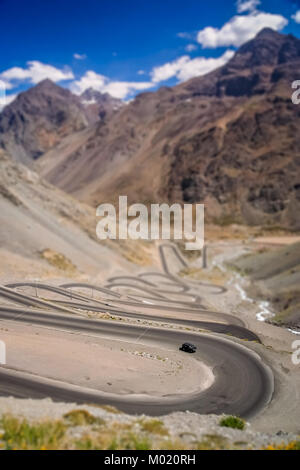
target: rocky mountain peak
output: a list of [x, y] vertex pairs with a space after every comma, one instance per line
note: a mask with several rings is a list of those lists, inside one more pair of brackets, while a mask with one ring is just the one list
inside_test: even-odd
[[108, 93], [103, 93], [90, 87], [83, 92], [80, 96], [80, 99], [86, 108], [86, 111], [89, 117], [90, 121], [94, 122], [94, 121], [106, 119], [112, 116], [117, 110], [121, 108], [124, 104], [120, 99], [113, 97]]
[[235, 55], [227, 65], [228, 68], [245, 69], [262, 66], [274, 66], [278, 64], [300, 59], [300, 40], [292, 35], [283, 35], [269, 28], [264, 28], [257, 34], [255, 38], [247, 42], [241, 46]]
[[57, 85], [47, 78], [25, 92], [20, 93], [16, 99], [10, 104], [6, 106], [0, 115], [0, 147], [6, 149], [15, 160], [29, 164], [32, 160], [37, 158], [50, 148], [58, 143], [64, 137], [72, 133], [83, 129], [88, 125], [89, 121], [84, 108], [79, 98], [71, 93], [70, 91]]

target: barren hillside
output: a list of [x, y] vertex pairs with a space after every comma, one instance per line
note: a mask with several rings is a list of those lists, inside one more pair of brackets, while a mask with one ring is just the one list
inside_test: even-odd
[[203, 77], [195, 78], [174, 88], [162, 88], [154, 93], [144, 93], [106, 122], [100, 122], [82, 135], [76, 134], [68, 137], [42, 157], [39, 162], [40, 172], [52, 183], [82, 199], [95, 205], [104, 200], [108, 201], [115, 200], [119, 194], [127, 194], [131, 200], [147, 202], [164, 200], [184, 202], [205, 202], [210, 218], [220, 223], [242, 221], [252, 224], [281, 224], [288, 228], [299, 229], [300, 189], [299, 173], [300, 155], [299, 127], [300, 123], [299, 108], [291, 103], [291, 83], [300, 73], [300, 41], [292, 36], [285, 36], [266, 28], [253, 40], [242, 46], [227, 65]]
[[100, 279], [105, 278], [112, 269], [122, 270], [128, 265], [125, 259], [116, 251], [111, 250], [97, 240], [95, 231], [96, 223], [95, 211], [88, 206], [79, 202], [43, 180], [35, 173], [23, 165], [13, 162], [9, 156], [1, 150], [0, 158], [0, 278], [6, 280], [10, 278], [43, 276], [48, 277], [58, 276], [65, 277], [86, 275], [95, 277]]
[[80, 98], [46, 80], [21, 95], [0, 114], [0, 144], [10, 152], [13, 158], [29, 164], [37, 157], [36, 170], [48, 181], [81, 200], [95, 206], [104, 201], [113, 202], [124, 193], [133, 202], [174, 202], [205, 203], [207, 219], [218, 224], [240, 223], [281, 226], [293, 230], [299, 230], [300, 192], [300, 141], [299, 136], [300, 118], [299, 107], [291, 103], [291, 83], [300, 76], [300, 40], [290, 35], [286, 36], [265, 28], [254, 39], [243, 45], [226, 65], [204, 76], [195, 78], [172, 88], [162, 87], [157, 92], [139, 94], [130, 104], [121, 106], [120, 102], [90, 89]]

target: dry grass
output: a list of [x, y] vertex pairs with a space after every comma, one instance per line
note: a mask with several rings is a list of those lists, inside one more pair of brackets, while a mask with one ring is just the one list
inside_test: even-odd
[[225, 450], [230, 448], [227, 439], [222, 436], [212, 434], [214, 435], [206, 435], [204, 439], [197, 444], [197, 450]]
[[269, 445], [268, 446], [263, 448], [263, 450], [300, 450], [300, 441], [299, 440], [290, 442], [287, 445], [286, 443]]
[[115, 432], [106, 432], [104, 431], [93, 436], [89, 435], [85, 435], [79, 440], [75, 442], [75, 448], [81, 450], [151, 450], [151, 441], [146, 437], [141, 436], [136, 434], [132, 432], [119, 433]]
[[72, 410], [63, 416], [66, 421], [70, 424], [74, 426], [80, 426], [96, 424], [105, 424], [105, 421], [100, 418], [98, 418], [94, 416], [86, 410], [82, 409], [75, 409], [77, 410]]
[[165, 427], [162, 421], [161, 421], [157, 419], [149, 419], [147, 420], [140, 420], [139, 422], [140, 428], [144, 431], [148, 433], [166, 436], [168, 435], [168, 431]]
[[[163, 422], [157, 419], [134, 419], [128, 422], [106, 421], [93, 415], [84, 409], [78, 409], [67, 412], [61, 420], [43, 420], [32, 422], [25, 419], [20, 419], [11, 415], [3, 415], [0, 421], [0, 448], [5, 450], [120, 450], [216, 450], [250, 448], [250, 443], [238, 441], [232, 444], [220, 434], [208, 434], [198, 441], [195, 435], [187, 442], [183, 435], [179, 437], [171, 437]], [[267, 445], [264, 450], [300, 450], [300, 440], [287, 443]]]
[[141, 240], [108, 240], [103, 241], [110, 249], [114, 250], [124, 257], [128, 261], [140, 266], [151, 266], [153, 261], [151, 252], [152, 248], [152, 244], [148, 242]]
[[75, 274], [77, 271], [76, 266], [66, 257], [62, 254], [50, 249], [45, 249], [40, 253], [42, 258], [46, 260], [49, 264], [56, 268], [69, 274], [70, 275]]
[[119, 410], [115, 407], [111, 405], [104, 405], [92, 404], [91, 406], [100, 408], [110, 413], [115, 414], [123, 414], [123, 412]]
[[66, 425], [61, 421], [45, 421], [37, 423], [29, 423], [26, 419], [21, 420], [9, 415], [4, 415], [1, 420], [1, 426], [3, 430], [3, 433], [0, 438], [1, 440], [2, 448], [9, 450], [40, 450], [64, 448], [64, 441], [66, 433]]
[[200, 268], [192, 267], [188, 267], [183, 269], [179, 272], [179, 276], [184, 277], [188, 277], [192, 279], [207, 282], [207, 281], [217, 285], [224, 286], [225, 281], [228, 277], [228, 274], [222, 272], [219, 268], [215, 267], [209, 270], [205, 270]]

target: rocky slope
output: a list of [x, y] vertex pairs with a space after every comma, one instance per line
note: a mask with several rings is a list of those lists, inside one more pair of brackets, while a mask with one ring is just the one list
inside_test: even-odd
[[104, 200], [115, 200], [119, 194], [127, 194], [132, 201], [149, 202], [154, 201], [205, 202], [208, 216], [218, 222], [223, 223], [243, 221], [252, 224], [276, 224], [299, 230], [300, 190], [299, 172], [300, 158], [300, 144], [299, 133], [300, 117], [299, 108], [291, 103], [291, 84], [300, 74], [300, 40], [290, 35], [286, 36], [265, 28], [255, 39], [243, 45], [225, 66], [208, 74], [171, 88], [162, 88], [154, 93], [144, 93], [106, 122], [99, 122], [82, 136], [73, 136], [45, 154], [40, 161], [40, 171], [51, 182], [82, 199], [95, 205]]
[[85, 107], [86, 113], [88, 117], [90, 122], [96, 122], [99, 120], [103, 120], [108, 119], [120, 109], [124, 104], [121, 100], [113, 97], [108, 93], [102, 93], [92, 88], [89, 88], [80, 95], [80, 99], [82, 103]]
[[0, 116], [0, 147], [9, 152], [14, 159], [31, 166], [33, 161], [62, 141], [65, 137], [84, 130], [97, 121], [107, 120], [120, 109], [123, 104], [120, 100], [113, 98], [107, 93], [103, 94], [90, 88], [79, 96], [73, 94], [68, 90], [57, 85], [47, 78], [27, 91], [20, 94], [10, 105], [6, 106]]
[[243, 45], [226, 65], [204, 76], [196, 78], [172, 88], [162, 87], [157, 92], [140, 94], [130, 104], [121, 106], [119, 101], [90, 89], [78, 97], [46, 80], [20, 96], [0, 114], [0, 145], [8, 150], [14, 158], [28, 164], [38, 158], [36, 170], [51, 183], [93, 206], [105, 201], [115, 202], [120, 194], [127, 194], [131, 202], [172, 202], [205, 203], [207, 220], [223, 225], [235, 222], [264, 225], [276, 225], [295, 230], [300, 230], [300, 171], [299, 107], [291, 103], [291, 83], [300, 76], [300, 40], [290, 35], [286, 36], [265, 28], [254, 39]]
[[96, 223], [95, 211], [88, 206], [79, 202], [43, 180], [34, 172], [25, 166], [15, 162], [0, 149], [0, 283], [5, 283], [12, 279], [59, 277], [89, 276], [101, 280], [107, 277], [107, 273], [111, 270], [125, 269], [129, 265], [116, 250], [113, 251], [97, 240], [95, 231]]
[[10, 105], [6, 106], [0, 116], [0, 146], [10, 153], [11, 156], [16, 160], [27, 164], [31, 164], [32, 159], [36, 159], [49, 149], [54, 146], [66, 136], [74, 132], [84, 129], [88, 124], [88, 120], [84, 107], [79, 98], [74, 95], [69, 91], [60, 87], [47, 79], [41, 82], [36, 86], [20, 94]]

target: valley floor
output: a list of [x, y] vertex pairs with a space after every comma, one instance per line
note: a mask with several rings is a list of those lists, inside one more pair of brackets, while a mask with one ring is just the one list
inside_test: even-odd
[[[226, 266], [227, 261], [256, 249], [253, 241], [231, 240], [226, 239], [221, 241], [211, 240], [208, 251], [208, 269], [201, 270], [201, 259], [192, 259], [187, 268], [179, 272], [182, 279], [191, 281], [200, 296], [207, 311], [226, 312], [243, 321], [248, 329], [259, 336], [262, 344], [230, 337], [235, 343], [240, 344], [257, 353], [274, 374], [274, 392], [272, 400], [266, 407], [250, 419], [245, 431], [232, 430], [219, 426], [220, 417], [212, 415], [200, 415], [193, 413], [175, 413], [159, 418], [166, 433], [164, 437], [160, 434], [159, 444], [157, 434], [150, 448], [165, 448], [156, 446], [171, 446], [170, 439], [185, 448], [195, 448], [210, 435], [218, 435], [222, 441], [210, 442], [213, 447], [248, 448], [259, 448], [297, 441], [300, 431], [300, 414], [298, 394], [300, 387], [299, 366], [292, 363], [293, 343], [298, 337], [292, 332], [259, 320], [267, 308], [262, 299], [251, 299], [246, 293], [248, 281]], [[168, 396], [176, 390], [176, 394], [187, 396], [208, 388], [214, 381], [214, 370], [186, 354], [170, 352], [166, 347], [152, 347], [139, 341], [126, 341], [97, 337], [89, 333], [60, 331], [45, 327], [1, 319], [0, 328], [0, 338], [7, 344], [7, 364], [4, 368], [44, 377], [91, 389], [100, 390], [105, 393], [127, 395]], [[14, 414], [17, 418], [24, 417], [32, 421], [55, 417], [60, 420], [70, 410], [82, 408], [72, 404], [54, 403], [50, 400], [32, 400], [1, 397], [0, 402], [0, 415]], [[123, 413], [104, 416], [106, 412], [83, 405], [84, 409], [96, 416], [118, 423], [128, 423], [139, 430], [136, 419], [149, 420], [153, 418], [137, 418]], [[50, 268], [49, 272], [38, 271], [39, 280], [56, 285], [66, 282], [66, 277], [57, 278], [57, 270]], [[162, 311], [152, 312], [154, 318], [150, 322], [145, 319], [145, 329], [156, 327], [170, 329], [170, 324], [162, 323], [159, 317]], [[227, 288], [223, 295], [216, 295], [213, 290], [198, 285], [200, 280]], [[123, 322], [136, 325], [140, 320], [132, 318], [114, 318], [108, 315], [107, 322]], [[178, 261], [171, 256], [168, 262], [170, 271], [178, 272]], [[182, 313], [174, 311], [164, 313], [165, 317], [180, 320]], [[8, 277], [1, 275], [1, 285], [12, 281], [13, 269]], [[76, 428], [73, 432], [79, 436], [91, 430]], [[190, 311], [184, 319], [195, 320], [196, 314]], [[125, 297], [131, 293], [123, 287], [118, 289]], [[45, 299], [46, 294], [37, 289], [38, 299]], [[171, 329], [185, 330], [180, 322]], [[23, 271], [16, 270], [16, 278], [22, 279]], [[12, 260], [16, 267], [20, 260], [12, 255]], [[55, 294], [49, 294], [46, 298], [55, 301]], [[105, 319], [106, 312], [104, 308], [99, 318]], [[101, 294], [93, 293], [94, 299], [101, 299]], [[32, 286], [28, 292], [33, 296], [35, 290]], [[141, 268], [136, 268], [136, 273], [141, 272]], [[84, 276], [85, 283], [90, 278]], [[154, 263], [158, 262], [154, 255]]]

